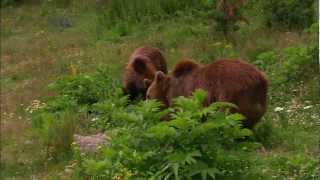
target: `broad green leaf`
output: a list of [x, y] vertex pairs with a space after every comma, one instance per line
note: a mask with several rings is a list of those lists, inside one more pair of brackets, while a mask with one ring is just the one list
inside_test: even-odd
[[195, 138], [201, 135], [203, 135], [207, 133], [209, 131], [213, 129], [216, 129], [224, 125], [221, 122], [220, 124], [213, 121], [209, 121], [211, 122], [206, 122], [202, 124], [201, 124], [195, 128], [191, 131], [192, 137]]
[[212, 168], [210, 167], [205, 163], [201, 161], [199, 161], [195, 164], [194, 164], [188, 168], [189, 170], [189, 172], [188, 177], [192, 177], [198, 174], [200, 174], [203, 180], [206, 180], [208, 176], [209, 176], [214, 179], [215, 179], [216, 174], [220, 174], [221, 172], [216, 168]]
[[228, 120], [241, 121], [245, 119], [245, 118], [246, 117], [241, 114], [237, 113], [234, 114], [229, 115], [226, 117]]
[[166, 137], [169, 138], [171, 137], [172, 138], [176, 136], [177, 134], [176, 130], [174, 129], [176, 128], [170, 127], [168, 126], [163, 123], [161, 123], [159, 124], [154, 126], [148, 129], [148, 136], [153, 137], [158, 139], [162, 139]]
[[240, 131], [240, 135], [244, 137], [247, 136], [252, 136], [253, 134], [253, 132], [249, 129], [241, 129]]
[[179, 167], [180, 169], [179, 163], [173, 163], [171, 166], [173, 170], [174, 175], [176, 180], [177, 180], [181, 179], [179, 177]]
[[189, 120], [185, 119], [176, 119], [172, 120], [167, 123], [169, 127], [170, 126], [180, 129], [184, 129], [185, 130], [189, 128], [193, 125], [193, 122]]
[[208, 93], [205, 91], [201, 89], [197, 89], [196, 91], [192, 93], [192, 99], [194, 99], [200, 104], [202, 104], [205, 100], [207, 97]]
[[173, 175], [173, 173], [169, 173], [162, 179], [167, 180]]
[[91, 175], [97, 175], [101, 173], [106, 169], [106, 168], [111, 166], [111, 164], [106, 161], [96, 161], [92, 159], [85, 159], [84, 161], [84, 165], [86, 169], [86, 172]]

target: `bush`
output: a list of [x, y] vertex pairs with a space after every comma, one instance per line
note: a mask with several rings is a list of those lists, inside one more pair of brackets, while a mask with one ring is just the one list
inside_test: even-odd
[[32, 114], [33, 134], [41, 140], [41, 144], [45, 149], [47, 157], [48, 158], [56, 160], [60, 159], [71, 153], [71, 144], [73, 140], [73, 135], [79, 126], [80, 116], [84, 114], [87, 117], [92, 105], [99, 101], [103, 101], [112, 97], [115, 97], [115, 92], [122, 94], [121, 88], [118, 88], [118, 81], [111, 77], [110, 69], [106, 67], [100, 67], [96, 73], [92, 75], [80, 75], [68, 76], [60, 79], [49, 86], [59, 94], [45, 99], [44, 103], [36, 102], [27, 110]]
[[[88, 157], [81, 160], [80, 165], [81, 169], [78, 170], [82, 177], [116, 179], [114, 178], [127, 179], [185, 179], [189, 178], [196, 179], [200, 178], [204, 179], [209, 178], [238, 177], [236, 176], [246, 177], [248, 174], [246, 169], [251, 167], [250, 154], [257, 147], [256, 143], [245, 142], [241, 143], [238, 141], [252, 134], [250, 130], [241, 128], [241, 121], [244, 117], [239, 114], [231, 114], [227, 112], [218, 111], [221, 107], [235, 107], [228, 103], [215, 103], [208, 107], [202, 107], [202, 103], [206, 96], [205, 92], [200, 90], [195, 92], [191, 98], [180, 97], [175, 100], [175, 109], [160, 110], [160, 104], [155, 101], [140, 102], [135, 105], [130, 105], [125, 108], [120, 106], [105, 104], [104, 112], [98, 119], [107, 118], [113, 126], [107, 130], [112, 140], [110, 145], [102, 148], [102, 153], [96, 159]], [[171, 121], [161, 121], [162, 116], [170, 112]], [[104, 109], [100, 107], [100, 112]], [[112, 105], [113, 109], [109, 109]]]
[[284, 49], [283, 54], [283, 60], [284, 58], [283, 67], [283, 76], [286, 77], [285, 81], [296, 81], [296, 80], [301, 77], [298, 77], [304, 74], [305, 68], [302, 68], [314, 63], [315, 61], [316, 60], [312, 59], [312, 55], [307, 47], [303, 46], [297, 46], [295, 47], [289, 47]]
[[77, 104], [82, 105], [91, 105], [101, 100], [101, 101], [110, 95], [110, 91], [111, 92], [116, 89], [116, 85], [120, 83], [110, 76], [110, 69], [107, 67], [100, 67], [94, 75], [81, 75], [81, 74], [74, 76], [68, 76], [64, 77], [53, 83], [49, 85], [50, 89], [54, 90], [59, 93], [60, 96], [66, 96], [76, 101]]
[[267, 51], [259, 54], [254, 62], [258, 67], [265, 71], [269, 75], [269, 79], [272, 79], [271, 84], [274, 87], [282, 87], [282, 85], [289, 85], [286, 83], [293, 82], [298, 82], [302, 77], [306, 75], [309, 67], [317, 64], [317, 58], [315, 58], [314, 53], [315, 49], [313, 45], [307, 46], [300, 44], [288, 47], [284, 49], [280, 53], [276, 53], [272, 51]]
[[1, 7], [14, 6], [19, 4], [20, 2], [21, 4], [21, 0], [1, 0]]
[[312, 0], [269, 0], [267, 1], [261, 1], [264, 14], [265, 14], [266, 22], [267, 26], [275, 27], [279, 25], [286, 27], [290, 29], [296, 29], [300, 30], [310, 26], [314, 22], [316, 21], [316, 5], [317, 5], [316, 1]]
[[268, 66], [270, 69], [271, 65], [272, 65], [276, 63], [278, 58], [277, 57], [276, 53], [275, 53], [272, 51], [265, 51], [267, 52], [263, 52], [258, 55], [257, 55], [256, 59], [257, 59], [254, 63], [260, 68], [265, 71], [268, 71]]

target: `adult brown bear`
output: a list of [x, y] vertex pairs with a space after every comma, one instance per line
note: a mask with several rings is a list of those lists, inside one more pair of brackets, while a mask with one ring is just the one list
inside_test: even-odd
[[[266, 111], [267, 91], [268, 86], [266, 78], [264, 74], [252, 65], [238, 60], [219, 60], [211, 64], [205, 65], [198, 64], [192, 61], [186, 60], [178, 63], [172, 73], [166, 75], [160, 71], [157, 72], [154, 79], [148, 89], [146, 94], [147, 99], [158, 99], [168, 106], [172, 106], [172, 99], [179, 96], [189, 96], [197, 89], [202, 89], [208, 92], [208, 96], [203, 105], [208, 105], [213, 102], [220, 101], [235, 103], [239, 108], [237, 111], [245, 116], [244, 127], [252, 129]], [[145, 83], [151, 82], [145, 79]]]
[[147, 88], [143, 82], [145, 78], [146, 79], [153, 80], [156, 71], [161, 71], [167, 74], [167, 67], [165, 58], [161, 52], [158, 48], [150, 47], [140, 47], [135, 50], [130, 57], [127, 66], [126, 65], [123, 81], [123, 87], [126, 93], [129, 94], [130, 99], [134, 99], [136, 97], [141, 94], [144, 98]]

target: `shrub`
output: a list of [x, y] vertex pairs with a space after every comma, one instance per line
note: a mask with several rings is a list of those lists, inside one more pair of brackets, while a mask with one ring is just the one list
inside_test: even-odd
[[104, 99], [109, 96], [110, 96], [110, 92], [113, 92], [119, 82], [115, 80], [111, 77], [110, 73], [110, 69], [107, 67], [100, 67], [95, 74], [91, 75], [81, 75], [81, 74], [73, 76], [68, 76], [61, 78], [57, 81], [49, 85], [50, 89], [54, 90], [59, 93], [60, 96], [66, 96], [76, 101], [77, 104], [82, 105], [86, 104], [91, 105], [99, 101]]
[[22, 0], [1, 0], [1, 7], [4, 7], [17, 5], [22, 2], [20, 1]]
[[253, 63], [256, 65], [260, 68], [265, 71], [269, 71], [268, 67], [269, 68], [273, 66], [272, 65], [276, 63], [278, 59], [277, 54], [275, 52], [271, 51], [265, 51], [267, 52], [263, 52], [258, 55], [257, 55], [256, 59], [258, 59]]
[[[200, 90], [195, 92], [191, 98], [180, 97], [175, 100], [175, 109], [170, 108], [165, 110], [160, 110], [160, 104], [155, 101], [150, 101], [140, 102], [134, 105], [130, 105], [125, 108], [114, 105], [105, 104], [104, 114], [101, 114], [100, 119], [107, 117], [109, 123], [114, 125], [107, 130], [112, 139], [109, 146], [103, 147], [100, 156], [93, 158], [88, 157], [81, 160], [79, 172], [87, 172], [81, 175], [90, 178], [151, 179], [196, 179], [202, 177], [202, 179], [211, 178], [235, 177], [239, 176], [244, 177], [248, 175], [246, 169], [252, 165], [249, 157], [251, 152], [257, 147], [256, 143], [245, 142], [241, 143], [238, 141], [252, 134], [250, 130], [241, 128], [241, 121], [244, 117], [239, 114], [231, 114], [227, 112], [218, 111], [221, 108], [235, 107], [228, 103], [215, 103], [208, 107], [202, 107], [202, 103], [206, 96], [205, 92]], [[161, 116], [170, 112], [171, 121], [161, 121]], [[104, 109], [100, 105], [100, 111]], [[113, 110], [109, 108], [113, 106]]]
[[280, 25], [286, 27], [290, 29], [298, 29], [300, 30], [310, 26], [316, 19], [316, 1], [310, 0], [303, 0], [305, 1], [297, 0], [271, 0], [267, 1], [261, 1], [263, 11], [265, 15], [267, 25], [273, 27]]
[[280, 87], [286, 83], [292, 82], [296, 82], [300, 79], [307, 74], [306, 72], [310, 66], [317, 64], [317, 60], [314, 56], [314, 45], [308, 46], [303, 45], [299, 44], [297, 45], [288, 47], [284, 49], [280, 53], [276, 53], [272, 51], [267, 51], [259, 54], [254, 62], [257, 66], [267, 72], [269, 79], [272, 79], [271, 84], [275, 86], [272, 87]]
[[122, 95], [122, 91], [117, 87], [118, 81], [111, 77], [110, 69], [106, 67], [100, 67], [96, 73], [92, 75], [80, 75], [68, 76], [60, 79], [49, 86], [58, 93], [58, 95], [46, 98], [45, 102], [42, 104], [36, 103], [37, 108], [31, 108], [32, 120], [33, 127], [32, 131], [35, 136], [41, 139], [41, 144], [46, 150], [47, 156], [55, 160], [62, 158], [71, 153], [70, 146], [73, 140], [73, 135], [79, 126], [80, 116], [84, 114], [87, 116], [88, 111], [90, 111], [92, 104], [115, 96], [115, 91]]
[[304, 32], [308, 33], [310, 36], [309, 52], [312, 54], [312, 58], [314, 59], [318, 59], [319, 57], [319, 46], [318, 42], [319, 36], [318, 30], [319, 32], [319, 23], [317, 22], [315, 23], [314, 23], [309, 27], [304, 30]]
[[289, 81], [294, 81], [301, 77], [298, 77], [304, 74], [305, 68], [302, 68], [312, 64], [313, 64], [314, 59], [312, 59], [312, 56], [307, 47], [303, 46], [297, 46], [295, 47], [289, 47], [284, 49], [283, 54], [283, 60], [284, 58], [283, 67], [283, 71], [282, 73], [285, 78], [284, 80]]

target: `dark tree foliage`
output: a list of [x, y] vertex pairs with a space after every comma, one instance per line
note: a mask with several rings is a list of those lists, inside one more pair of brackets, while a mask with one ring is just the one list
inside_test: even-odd
[[266, 1], [261, 1], [263, 10], [265, 15], [265, 21], [266, 25], [270, 27], [274, 27], [279, 25], [284, 26], [292, 30], [296, 29], [300, 30], [310, 26], [316, 19], [316, 10], [317, 2], [313, 0], [270, 0]]

